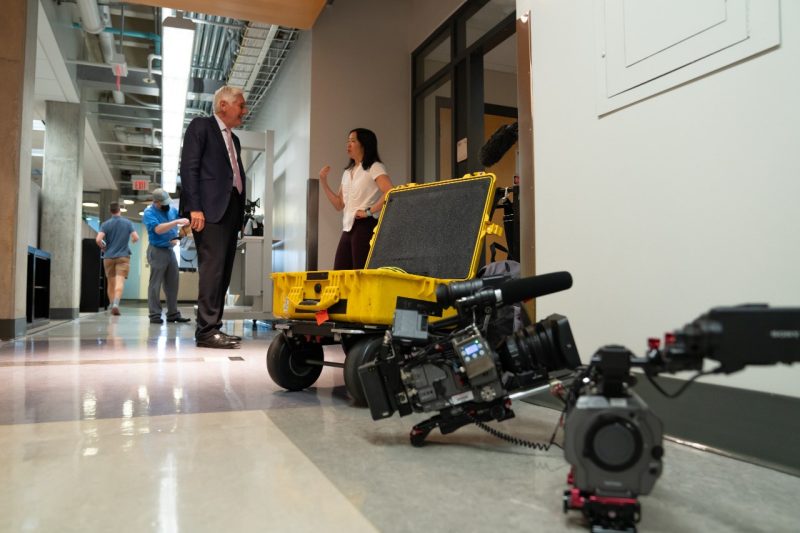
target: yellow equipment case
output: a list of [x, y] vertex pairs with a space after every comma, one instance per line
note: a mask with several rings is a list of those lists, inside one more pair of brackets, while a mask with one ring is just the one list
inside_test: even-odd
[[[473, 278], [483, 257], [483, 242], [487, 234], [502, 234], [502, 229], [490, 221], [490, 213], [493, 205], [495, 175], [487, 173], [476, 173], [462, 178], [426, 184], [403, 185], [390, 190], [373, 236], [366, 268], [362, 270], [273, 273], [273, 314], [284, 319], [275, 324], [281, 332], [271, 342], [267, 355], [267, 365], [270, 376], [279, 385], [292, 391], [310, 387], [319, 376], [323, 366], [343, 366], [346, 387], [356, 403], [365, 403], [357, 372], [358, 367], [376, 357], [385, 330], [392, 324], [394, 312], [398, 306], [425, 309], [433, 321], [455, 315], [454, 308], [442, 309], [436, 304], [436, 285]], [[322, 345], [342, 342], [346, 356], [344, 364], [324, 361]]]

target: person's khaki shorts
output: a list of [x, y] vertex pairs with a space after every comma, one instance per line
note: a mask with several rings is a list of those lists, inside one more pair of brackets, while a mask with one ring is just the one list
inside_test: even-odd
[[119, 258], [104, 259], [103, 263], [107, 279], [116, 276], [123, 276], [127, 279], [130, 268], [130, 257], [117, 257]]

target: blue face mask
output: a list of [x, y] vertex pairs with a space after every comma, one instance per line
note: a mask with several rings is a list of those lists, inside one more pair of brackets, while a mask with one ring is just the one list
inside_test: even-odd
[[160, 208], [162, 211], [167, 212], [169, 211], [170, 207], [169, 205], [161, 205]]

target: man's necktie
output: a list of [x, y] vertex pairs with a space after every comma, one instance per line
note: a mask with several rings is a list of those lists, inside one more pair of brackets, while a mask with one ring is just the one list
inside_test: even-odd
[[227, 128], [223, 131], [226, 133], [225, 137], [230, 159], [232, 163], [233, 171], [233, 185], [240, 194], [242, 191], [242, 181], [238, 163], [232, 139], [232, 132]]

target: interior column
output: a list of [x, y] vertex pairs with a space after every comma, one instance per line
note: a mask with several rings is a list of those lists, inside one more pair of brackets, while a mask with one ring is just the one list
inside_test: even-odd
[[42, 187], [41, 247], [51, 253], [51, 273], [50, 316], [53, 320], [78, 318], [80, 301], [81, 243], [83, 172], [82, 166], [85, 117], [81, 104], [64, 102], [46, 101], [46, 126], [44, 164]]
[[0, 295], [0, 339], [9, 339], [23, 334], [26, 329], [27, 246], [37, 237], [30, 234], [29, 219], [31, 169], [31, 143], [35, 71], [38, 0], [4, 0], [3, 5], [3, 15], [0, 20], [0, 101], [4, 102], [4, 127], [0, 129], [0, 179], [4, 192], [0, 196]]

